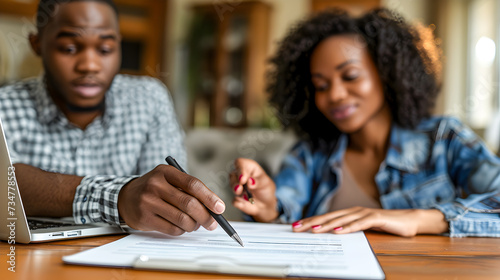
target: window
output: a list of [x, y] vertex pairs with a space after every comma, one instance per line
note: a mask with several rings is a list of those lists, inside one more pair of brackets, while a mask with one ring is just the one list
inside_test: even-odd
[[478, 129], [482, 129], [489, 126], [492, 118], [499, 107], [498, 73], [500, 62], [498, 58], [498, 53], [499, 39], [497, 35], [499, 31], [498, 22], [499, 17], [497, 0], [473, 0], [468, 3], [468, 52], [467, 74], [468, 76], [467, 94], [465, 104], [466, 112], [466, 120], [471, 127]]

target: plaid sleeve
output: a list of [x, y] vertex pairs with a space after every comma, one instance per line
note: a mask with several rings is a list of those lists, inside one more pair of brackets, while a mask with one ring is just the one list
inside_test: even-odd
[[138, 177], [139, 176], [101, 176], [85, 176], [78, 187], [77, 187], [73, 203], [73, 215], [75, 222], [80, 224], [104, 222], [106, 223], [120, 225], [120, 220], [117, 203], [118, 199], [118, 195], [122, 187], [130, 181]]

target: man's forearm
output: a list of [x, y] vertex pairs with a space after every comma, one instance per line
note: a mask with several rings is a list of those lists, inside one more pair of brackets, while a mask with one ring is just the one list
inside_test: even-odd
[[76, 188], [80, 183], [83, 177], [72, 175], [61, 174], [44, 171], [35, 167], [23, 164], [14, 164], [16, 177], [23, 202], [24, 208], [28, 216], [42, 216], [55, 217], [72, 216], [72, 206]]

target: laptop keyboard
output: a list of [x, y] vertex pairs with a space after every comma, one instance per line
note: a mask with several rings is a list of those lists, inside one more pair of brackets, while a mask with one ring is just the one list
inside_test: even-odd
[[73, 226], [77, 224], [72, 223], [56, 222], [46, 221], [32, 220], [28, 220], [28, 225], [31, 230], [40, 229], [53, 228], [67, 226]]

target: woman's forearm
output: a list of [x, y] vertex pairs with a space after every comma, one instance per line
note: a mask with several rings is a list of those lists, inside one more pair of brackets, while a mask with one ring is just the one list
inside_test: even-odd
[[440, 211], [436, 209], [426, 209], [428, 210], [421, 209], [417, 209], [418, 230], [417, 234], [440, 234], [448, 232], [449, 228], [449, 224], [446, 220], [444, 214]]

